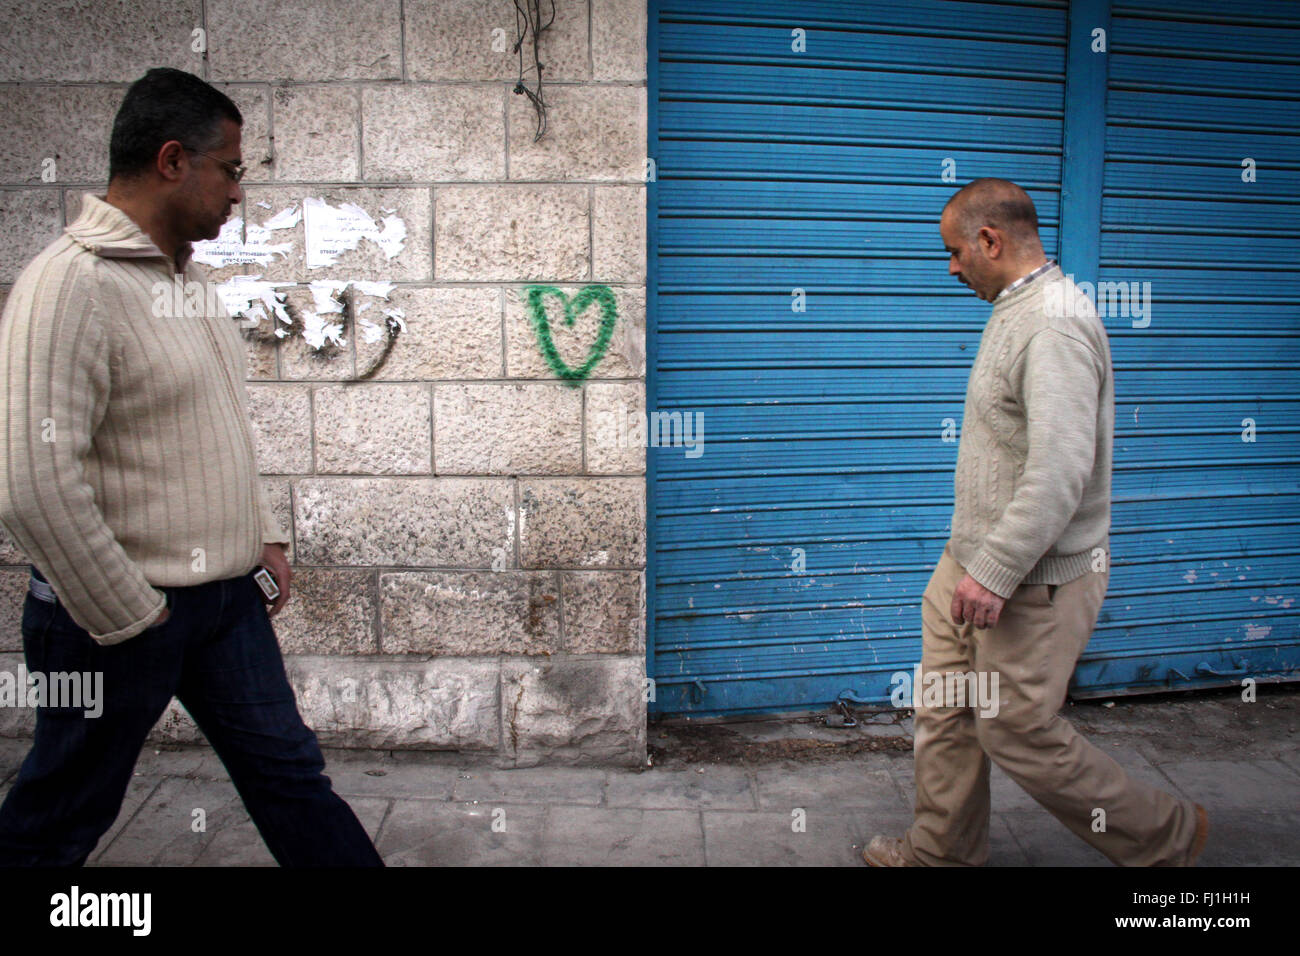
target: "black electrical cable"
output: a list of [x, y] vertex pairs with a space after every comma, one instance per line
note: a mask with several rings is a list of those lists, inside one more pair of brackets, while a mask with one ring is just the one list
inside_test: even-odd
[[[513, 0], [516, 12], [517, 39], [514, 49], [519, 59], [519, 77], [513, 93], [524, 95], [530, 100], [537, 114], [537, 128], [534, 141], [540, 140], [547, 127], [547, 109], [543, 94], [543, 66], [540, 61], [539, 46], [539, 36], [555, 22], [555, 0], [550, 0], [551, 9], [549, 18], [545, 24], [541, 23], [540, 0]], [[535, 91], [528, 88], [524, 81], [524, 61], [523, 46], [530, 33], [532, 40], [532, 57], [537, 76]]]

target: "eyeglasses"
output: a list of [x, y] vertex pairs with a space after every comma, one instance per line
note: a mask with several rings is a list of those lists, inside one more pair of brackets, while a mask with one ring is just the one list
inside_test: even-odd
[[183, 146], [184, 149], [195, 154], [212, 158], [227, 168], [227, 174], [232, 178], [235, 183], [240, 183], [247, 171], [247, 167], [221, 158], [206, 152], [195, 149], [191, 147]]

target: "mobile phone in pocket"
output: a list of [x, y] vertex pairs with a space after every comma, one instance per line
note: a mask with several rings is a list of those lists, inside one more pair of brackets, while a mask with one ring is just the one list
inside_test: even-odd
[[268, 602], [273, 602], [280, 594], [280, 589], [272, 574], [264, 567], [259, 566], [252, 575], [259, 586]]

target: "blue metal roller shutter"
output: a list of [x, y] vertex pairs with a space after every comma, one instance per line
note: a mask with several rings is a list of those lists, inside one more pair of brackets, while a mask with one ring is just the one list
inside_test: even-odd
[[[651, 4], [652, 148], [659, 176], [651, 191], [650, 409], [703, 413], [705, 451], [695, 459], [676, 449], [650, 449], [649, 651], [657, 689], [651, 712], [699, 714], [822, 706], [847, 691], [862, 699], [888, 700], [890, 676], [919, 658], [919, 597], [949, 530], [956, 443], [941, 441], [945, 418], [960, 422], [966, 378], [988, 309], [947, 276], [936, 220], [954, 185], [940, 178], [948, 159], [959, 182], [986, 175], [1013, 176], [1030, 190], [1039, 209], [1047, 248], [1057, 246], [1067, 13], [1064, 2], [711, 2], [664, 0]], [[794, 290], [805, 291], [806, 312], [792, 312]], [[805, 30], [806, 51], [792, 50], [795, 29]]]
[[[652, 147], [661, 177], [651, 190], [650, 407], [704, 412], [707, 454], [698, 459], [650, 450], [649, 655], [658, 693], [651, 712], [700, 714], [819, 706], [844, 694], [884, 702], [890, 675], [919, 657], [918, 597], [947, 532], [954, 447], [936, 442], [941, 420], [960, 419], [962, 388], [988, 308], [949, 284], [929, 236], [951, 185], [936, 185], [942, 159], [955, 158], [959, 183], [980, 175], [1004, 175], [1028, 185], [1043, 217], [1045, 246], [1088, 281], [1153, 283], [1152, 325], [1137, 330], [1126, 315], [1108, 317], [1118, 379], [1112, 587], [1094, 638], [1076, 673], [1075, 696], [1296, 676], [1300, 650], [1295, 603], [1300, 389], [1297, 385], [1298, 277], [1297, 6], [1284, 2], [1252, 4], [1249, 20], [1207, 0], [1118, 4], [1078, 0], [1071, 7], [1072, 79], [1100, 70], [1063, 96], [1065, 12], [1062, 4], [728, 4], [652, 5]], [[1092, 23], [1108, 27], [1109, 55], [1086, 54]], [[1259, 164], [1257, 183], [1242, 184], [1238, 160], [1250, 154]], [[791, 289], [807, 291], [808, 312], [789, 312]], [[806, 30], [807, 51], [788, 51], [793, 28]], [[1258, 422], [1254, 443], [1240, 442], [1244, 418]], [[794, 548], [805, 550], [806, 570], [793, 572]], [[1066, 161], [1061, 158], [1062, 107], [1066, 110]]]
[[[1075, 674], [1076, 695], [1229, 683], [1248, 675], [1262, 678], [1295, 677], [1300, 666], [1300, 315], [1300, 6], [1293, 2], [1226, 3], [1203, 0], [1151, 0], [1112, 5], [1098, 281], [1116, 283], [1151, 282], [1150, 315], [1106, 317], [1116, 373], [1116, 422], [1111, 587], [1097, 631]], [[1255, 182], [1243, 182], [1243, 158], [1256, 161]], [[1248, 419], [1255, 423], [1254, 442], [1243, 442]]]

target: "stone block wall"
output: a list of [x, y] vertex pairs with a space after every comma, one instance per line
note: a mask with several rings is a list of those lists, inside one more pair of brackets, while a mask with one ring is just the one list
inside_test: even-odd
[[[527, 98], [512, 93], [519, 71], [512, 0], [58, 0], [11, 7], [0, 50], [0, 298], [25, 263], [77, 215], [81, 193], [105, 188], [111, 121], [128, 84], [153, 65], [186, 69], [220, 86], [241, 108], [246, 176], [242, 218], [250, 229], [313, 199], [400, 220], [406, 234], [398, 251], [364, 240], [324, 265], [310, 264], [306, 221], [270, 233], [283, 250], [261, 262], [213, 267], [214, 282], [251, 274], [280, 284], [287, 305], [301, 315], [320, 305], [306, 283], [321, 279], [393, 282], [389, 297], [344, 297], [353, 320], [393, 309], [406, 325], [390, 346], [349, 326], [342, 345], [317, 352], [301, 335], [249, 337], [250, 408], [266, 486], [293, 541], [294, 599], [275, 623], [304, 715], [326, 745], [450, 749], [495, 755], [503, 763], [644, 761], [645, 449], [603, 441], [596, 422], [645, 409], [645, 0], [556, 0], [556, 21], [541, 37], [548, 130], [535, 142], [536, 118]], [[582, 381], [564, 381], [544, 355], [526, 290], [546, 285], [571, 298], [592, 284], [610, 289], [617, 316], [604, 354]], [[600, 334], [600, 296], [567, 320], [562, 296], [541, 297], [555, 350], [571, 370], [583, 365]], [[26, 578], [23, 555], [0, 539], [0, 669], [21, 661], [20, 614]], [[157, 740], [198, 739], [184, 712], [175, 709], [155, 729]], [[0, 735], [30, 732], [31, 714], [0, 710]]]

